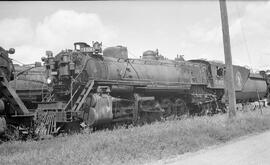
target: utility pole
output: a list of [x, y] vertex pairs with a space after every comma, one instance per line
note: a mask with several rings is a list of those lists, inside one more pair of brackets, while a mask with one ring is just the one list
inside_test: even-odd
[[229, 27], [228, 22], [227, 9], [226, 4], [226, 0], [219, 0], [220, 5], [221, 19], [222, 24], [223, 40], [224, 52], [225, 58], [226, 72], [224, 84], [225, 84], [225, 90], [227, 90], [229, 103], [229, 118], [231, 118], [235, 116], [236, 114], [235, 110], [236, 104], [235, 90], [234, 83], [234, 77], [232, 64], [232, 60], [230, 42]]

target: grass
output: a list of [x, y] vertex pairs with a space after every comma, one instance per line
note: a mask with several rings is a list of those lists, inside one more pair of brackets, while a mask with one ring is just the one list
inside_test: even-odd
[[168, 121], [160, 123], [154, 123], [150, 125], [146, 125], [139, 127], [132, 127], [129, 129], [122, 128], [112, 131], [105, 130], [91, 134], [86, 133], [64, 137], [60, 137], [49, 140], [38, 141], [16, 142], [7, 143], [0, 145], [0, 164], [77, 164], [93, 165], [100, 164], [141, 164], [189, 152], [196, 151], [205, 147], [226, 142], [234, 138], [252, 133], [264, 131], [270, 129], [270, 109], [264, 109], [262, 116], [259, 111], [249, 112], [242, 113], [242, 112], [237, 113], [237, 117], [232, 121], [228, 121], [226, 114], [211, 116], [197, 117], [174, 121]]

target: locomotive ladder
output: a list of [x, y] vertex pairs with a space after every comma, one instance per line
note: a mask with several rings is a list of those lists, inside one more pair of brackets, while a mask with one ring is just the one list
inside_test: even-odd
[[47, 94], [46, 94], [42, 101], [43, 102], [48, 102], [52, 101], [53, 96], [54, 98], [54, 93], [49, 93]]
[[20, 115], [28, 114], [29, 112], [28, 110], [23, 103], [15, 91], [9, 84], [6, 78], [1, 76], [0, 79], [0, 90], [3, 96], [10, 102], [10, 106], [15, 110], [15, 113], [18, 113]]
[[71, 110], [74, 111], [79, 111], [79, 110], [83, 104], [86, 98], [90, 92], [93, 87], [94, 83], [94, 80], [89, 80], [82, 91], [77, 100], [74, 104]]

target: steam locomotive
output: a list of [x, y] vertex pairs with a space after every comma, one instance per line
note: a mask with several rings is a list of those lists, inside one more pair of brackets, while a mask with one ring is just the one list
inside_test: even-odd
[[[141, 59], [132, 59], [128, 58], [128, 52], [126, 47], [120, 46], [106, 48], [102, 52], [102, 43], [97, 42], [93, 42], [92, 46], [82, 42], [78, 42], [74, 44], [74, 50], [63, 50], [54, 57], [51, 51], [46, 52], [47, 58], [42, 59], [46, 67], [47, 81], [53, 89], [44, 102], [39, 104], [37, 113], [40, 119], [50, 118], [49, 125], [43, 127], [50, 128], [47, 133], [54, 132], [63, 128], [71, 129], [71, 127], [65, 125], [72, 123], [83, 123], [83, 125], [94, 126], [116, 123], [125, 123], [148, 122], [169, 118], [178, 118], [186, 114], [193, 115], [213, 114], [221, 111], [226, 112], [226, 106], [224, 102], [225, 91], [224, 76], [227, 72], [224, 64], [216, 62], [203, 60], [195, 60], [185, 61], [180, 56], [174, 60], [169, 60], [165, 58], [156, 51], [145, 51]], [[258, 74], [252, 74], [249, 69], [241, 66], [233, 66], [237, 103], [257, 100], [266, 97], [268, 93], [269, 80], [265, 71]]]
[[[13, 50], [7, 51], [1, 48], [0, 79], [0, 86], [1, 90], [0, 97], [0, 133], [4, 133], [13, 128], [13, 132], [40, 135], [48, 135], [57, 134], [63, 132], [70, 132], [77, 131], [84, 127], [88, 126], [94, 128], [121, 123], [147, 123], [158, 120], [176, 118], [180, 118], [186, 115], [198, 115], [213, 114], [226, 111], [225, 83], [224, 78], [226, 72], [226, 68], [224, 64], [217, 62], [204, 60], [200, 59], [185, 61], [182, 56], [178, 56], [175, 60], [168, 60], [156, 51], [146, 50], [140, 59], [134, 59], [128, 58], [128, 53], [127, 48], [122, 46], [110, 47], [102, 50], [102, 43], [94, 42], [90, 45], [82, 42], [74, 43], [74, 50], [63, 50], [54, 57], [52, 51], [46, 51], [47, 57], [41, 58], [44, 63], [46, 80], [49, 91], [38, 105], [36, 110], [30, 113], [14, 90], [7, 82], [14, 79], [14, 67], [8, 56]], [[269, 91], [269, 75], [264, 71], [257, 74], [252, 73], [245, 67], [233, 65], [233, 71], [237, 102], [241, 103], [253, 101], [268, 97]]]

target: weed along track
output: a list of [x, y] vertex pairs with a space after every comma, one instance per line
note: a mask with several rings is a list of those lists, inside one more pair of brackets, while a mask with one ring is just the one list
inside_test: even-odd
[[270, 129], [270, 108], [264, 108], [263, 115], [258, 111], [238, 112], [235, 120], [228, 122], [226, 114], [219, 114], [211, 117], [207, 116], [198, 117], [154, 123], [141, 126], [127, 128], [121, 128], [113, 130], [107, 130], [97, 131], [91, 135], [87, 133], [72, 135], [64, 137], [58, 137], [50, 140], [34, 141], [16, 141], [0, 145], [0, 161], [4, 164], [60, 164], [64, 162], [68, 164], [142, 164], [161, 159], [174, 156], [188, 152], [196, 151], [205, 147], [226, 142], [234, 138], [258, 132], [262, 132]]

